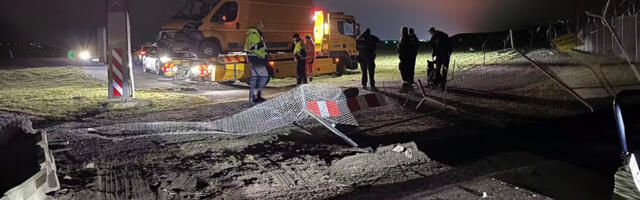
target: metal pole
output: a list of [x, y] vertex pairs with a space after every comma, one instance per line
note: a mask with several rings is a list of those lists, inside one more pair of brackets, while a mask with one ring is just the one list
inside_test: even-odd
[[[624, 25], [625, 27], [624, 19], [624, 15], [623, 15], [619, 17], [620, 19], [620, 23], [619, 21], [621, 28], [620, 26], [621, 37], [622, 43], [625, 44], [625, 32]], [[622, 51], [626, 51], [623, 46]]]
[[[128, 6], [127, 4], [126, 17], [126, 28], [127, 42], [126, 40], [127, 46], [127, 50], [126, 54], [128, 66], [129, 78], [129, 83], [130, 83], [129, 87], [130, 93], [128, 97], [133, 98], [135, 98], [135, 86], [133, 68], [133, 63], [131, 51], [132, 51], [131, 44], [131, 31], [130, 20], [130, 16], [128, 12]], [[128, 4], [128, 0], [126, 3]]]
[[[586, 106], [592, 113], [595, 109], [578, 94], [570, 88], [567, 84], [563, 82], [557, 77], [540, 66], [534, 61], [528, 57], [523, 53], [519, 51], [514, 49], [515, 51], [523, 57], [531, 64], [537, 68], [544, 74], [548, 77], [552, 79], [554, 82], [560, 86], [569, 93], [576, 99]], [[512, 30], [509, 31], [512, 32]]]
[[638, 81], [640, 81], [640, 73], [634, 63], [631, 62], [631, 58], [630, 57], [626, 52], [622, 44], [612, 28], [604, 17], [602, 16], [595, 15], [588, 12], [586, 12], [587, 15], [600, 18], [603, 25], [607, 28], [608, 28], [611, 33], [613, 38], [622, 52], [624, 57], [628, 63], [635, 75]]
[[128, 0], [106, 0], [107, 22], [106, 30], [107, 36], [107, 68], [109, 81], [108, 84], [109, 92], [108, 99], [127, 101], [134, 96], [133, 75], [131, 68], [131, 54], [130, 33], [130, 29], [128, 9]]
[[510, 40], [511, 46], [513, 50], [516, 50], [514, 42], [513, 32], [511, 28], [509, 31], [511, 32], [509, 32], [510, 36]]
[[338, 136], [349, 144], [354, 147], [358, 147], [358, 144], [345, 135], [340, 131], [334, 127], [328, 122], [325, 121], [309, 111], [305, 109], [304, 111], [310, 116], [316, 120], [321, 124]]

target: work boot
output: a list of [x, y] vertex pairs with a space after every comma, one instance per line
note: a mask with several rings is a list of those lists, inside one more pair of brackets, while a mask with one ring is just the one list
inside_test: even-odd
[[257, 97], [254, 101], [254, 102], [259, 103], [265, 102], [266, 101], [262, 96], [262, 92], [260, 91], [258, 91]]
[[399, 93], [405, 93], [409, 92], [408, 87], [409, 87], [408, 83], [404, 82], [402, 85], [400, 90]]

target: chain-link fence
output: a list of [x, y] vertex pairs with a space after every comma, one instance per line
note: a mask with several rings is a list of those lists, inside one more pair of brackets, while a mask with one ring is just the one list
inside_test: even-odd
[[[495, 33], [484, 37], [465, 35], [452, 37], [457, 46], [452, 58], [447, 79], [447, 88], [442, 90], [426, 86], [426, 95], [430, 98], [436, 98], [453, 105], [470, 108], [477, 108], [479, 112], [488, 111], [535, 118], [557, 117], [589, 112], [593, 109], [609, 109], [611, 101], [617, 92], [632, 88], [640, 88], [640, 83], [636, 73], [636, 63], [638, 55], [637, 14], [606, 18], [614, 25], [610, 31], [607, 27], [607, 23], [599, 21], [594, 25], [595, 18], [587, 13], [583, 19], [591, 20], [582, 27], [574, 20], [573, 25], [566, 20], [552, 21], [548, 24], [512, 32]], [[383, 92], [398, 94], [401, 87], [402, 81], [397, 80], [384, 82]], [[408, 94], [399, 94], [409, 99], [421, 98], [419, 88]], [[426, 84], [428, 82], [426, 74], [417, 74], [415, 78]], [[427, 63], [418, 63], [417, 68], [425, 68]], [[625, 42], [616, 43], [616, 38]]]
[[358, 123], [349, 108], [346, 97], [341, 88], [328, 84], [305, 84], [270, 100], [252, 107], [244, 111], [228, 117], [210, 122], [166, 122], [132, 123], [98, 127], [89, 131], [95, 137], [117, 141], [153, 136], [204, 134], [248, 135], [268, 131], [311, 119], [315, 115], [321, 117], [323, 121], [335, 126], [336, 124], [357, 126]]

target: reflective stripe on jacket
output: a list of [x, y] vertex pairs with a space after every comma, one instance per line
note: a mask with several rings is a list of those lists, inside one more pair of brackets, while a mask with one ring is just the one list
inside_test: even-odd
[[310, 62], [314, 60], [315, 60], [316, 54], [316, 48], [315, 43], [311, 40], [307, 40], [305, 43], [305, 48], [307, 59]]
[[262, 37], [259, 32], [256, 28], [249, 28], [247, 31], [246, 36], [246, 40], [244, 48], [245, 51], [251, 52], [258, 56], [262, 58], [266, 58], [266, 45]]

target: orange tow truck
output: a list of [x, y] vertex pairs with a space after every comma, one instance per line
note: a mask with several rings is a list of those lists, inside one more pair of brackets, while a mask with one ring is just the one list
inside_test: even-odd
[[[311, 0], [220, 0], [215, 5], [205, 4], [213, 8], [210, 10], [206, 9], [197, 15], [201, 19], [197, 32], [188, 22], [175, 19], [164, 25], [157, 42], [171, 47], [162, 52], [172, 52], [165, 55], [147, 56], [147, 59], [157, 59], [153, 61], [144, 61], [151, 63], [158, 63], [157, 69], [169, 76], [177, 76], [183, 78], [198, 78], [202, 80], [221, 82], [245, 81], [249, 76], [249, 68], [246, 57], [241, 48], [244, 42], [246, 29], [252, 24], [260, 23], [264, 25], [263, 35], [267, 43], [269, 65], [274, 68], [276, 78], [294, 77], [296, 64], [293, 58], [291, 37], [296, 31], [302, 35], [310, 34], [314, 36], [317, 56], [315, 74], [343, 74], [346, 69], [357, 69], [356, 57], [358, 53], [356, 49], [356, 38], [359, 33], [359, 25], [355, 17], [341, 13], [328, 13], [321, 9], [313, 9]], [[197, 47], [188, 48], [173, 38], [185, 38], [179, 34], [186, 32], [175, 28], [191, 26], [189, 33], [200, 32], [202, 38]], [[216, 0], [206, 1], [194, 0], [187, 3], [186, 7], [205, 2], [211, 2]], [[177, 15], [186, 18], [191, 15], [181, 11]], [[272, 11], [267, 13], [254, 11], [267, 8]], [[290, 20], [303, 12], [308, 18], [300, 17]], [[208, 42], [216, 41], [214, 46], [208, 46]], [[215, 52], [209, 57], [210, 50]], [[192, 24], [195, 18], [191, 18]], [[197, 51], [187, 51], [197, 49]]]

